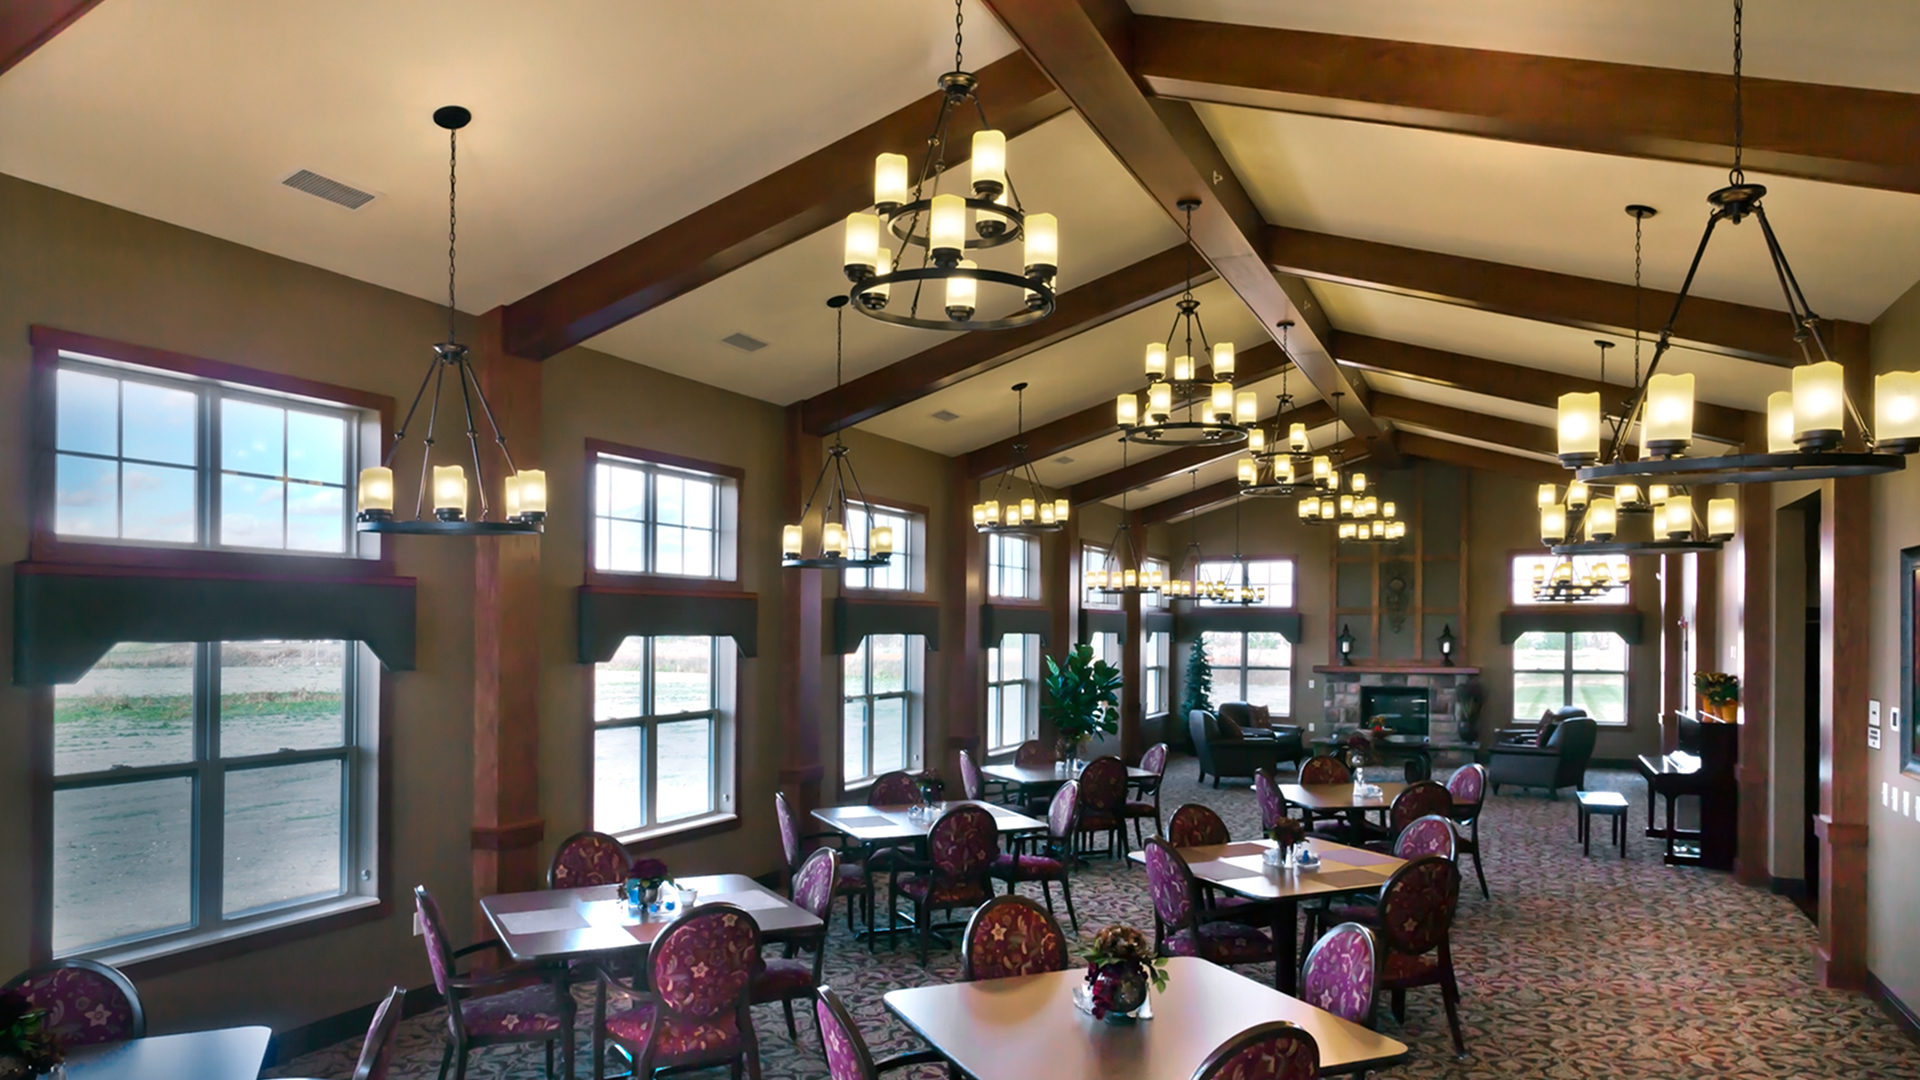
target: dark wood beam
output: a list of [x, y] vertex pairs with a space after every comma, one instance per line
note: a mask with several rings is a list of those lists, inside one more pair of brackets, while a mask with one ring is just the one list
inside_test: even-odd
[[[1230, 478], [1225, 480], [1169, 498], [1142, 508], [1138, 512], [1144, 521], [1151, 524], [1171, 521], [1184, 516], [1200, 514], [1240, 497], [1238, 479]], [[1343, 466], [1381, 457], [1377, 452], [1383, 443], [1396, 442], [1404, 437], [1397, 432], [1388, 431], [1381, 437], [1374, 439], [1351, 438], [1337, 446]]]
[[[1203, 445], [1184, 447], [1157, 455], [1075, 484], [1069, 489], [1068, 496], [1074, 506], [1097, 502], [1224, 459], [1244, 454], [1245, 443], [1231, 446]], [[1326, 402], [1315, 401], [1288, 412], [1280, 421], [1284, 425], [1299, 422], [1313, 428], [1334, 421], [1333, 409]]]
[[1542, 483], [1565, 483], [1573, 475], [1560, 466], [1534, 459], [1454, 442], [1439, 438], [1405, 431], [1396, 433], [1402, 452], [1408, 455], [1469, 468], [1507, 474]]
[[5, 6], [4, 17], [0, 17], [0, 75], [3, 75], [49, 41], [98, 4], [100, 0], [8, 0]]
[[1552, 455], [1557, 453], [1557, 432], [1551, 428], [1399, 396], [1376, 393], [1372, 400], [1375, 414], [1383, 418], [1501, 445], [1519, 451]]
[[[1134, 71], [1154, 93], [1176, 98], [1414, 127], [1583, 151], [1726, 167], [1731, 159], [1731, 75], [1213, 22], [1139, 16], [1131, 27]], [[1748, 77], [1742, 87], [1746, 99], [1745, 160], [1749, 169], [1844, 184], [1920, 193], [1920, 95]]]
[[[1128, 69], [1134, 17], [1121, 0], [985, 0], [1007, 30], [1062, 91], [1085, 122], [1142, 186], [1175, 221], [1184, 218], [1177, 204], [1186, 199], [1202, 200], [1192, 217], [1194, 245], [1276, 341], [1281, 337], [1277, 324], [1286, 319], [1296, 323], [1289, 344], [1303, 375], [1325, 396], [1345, 391], [1353, 400], [1348, 417], [1358, 435], [1378, 435], [1381, 431], [1326, 348], [1328, 326], [1325, 316], [1302, 282], [1281, 280], [1268, 267], [1263, 255], [1265, 221], [1189, 104], [1151, 101]], [[1391, 445], [1382, 444], [1381, 454], [1392, 455]]]
[[[819, 437], [872, 418], [1181, 292], [1192, 255], [1186, 244], [1180, 244], [1058, 296], [1055, 311], [1047, 319], [1008, 331], [960, 333], [932, 347], [808, 399], [801, 406], [806, 431]], [[1214, 277], [1203, 265], [1195, 278], [1196, 284]]]
[[[1554, 409], [1561, 394], [1575, 392], [1600, 392], [1607, 415], [1619, 415], [1632, 393], [1629, 387], [1475, 357], [1340, 331], [1334, 338], [1335, 355], [1341, 363], [1363, 370], [1414, 379], [1463, 391]], [[1744, 442], [1750, 430], [1748, 423], [1755, 414], [1725, 406], [1695, 402], [1695, 430], [1701, 435], [1736, 446]]]
[[[1314, 279], [1378, 290], [1629, 338], [1634, 324], [1634, 288], [1630, 285], [1290, 228], [1271, 227], [1266, 236], [1268, 256], [1276, 269]], [[1778, 366], [1794, 366], [1802, 362], [1792, 340], [1789, 316], [1784, 312], [1691, 295], [1683, 308], [1673, 336], [1688, 347]], [[1675, 293], [1647, 287], [1641, 298], [1643, 331], [1654, 337], [1673, 306]]]
[[[507, 306], [508, 345], [516, 355], [545, 359], [843, 219], [847, 214], [871, 205], [873, 159], [878, 153], [908, 151], [923, 145], [941, 96], [936, 91], [741, 189]], [[983, 68], [979, 73], [982, 96], [992, 122], [1011, 139], [1066, 111], [1067, 101], [1027, 57], [1016, 52]], [[971, 111], [955, 110], [949, 137], [957, 145], [966, 145], [978, 123]]]

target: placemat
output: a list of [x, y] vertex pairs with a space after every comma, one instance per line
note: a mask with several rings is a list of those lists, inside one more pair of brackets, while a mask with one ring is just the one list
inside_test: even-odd
[[898, 824], [892, 818], [876, 815], [864, 815], [860, 816], [835, 818], [832, 823], [841, 828], [856, 829], [896, 828]]
[[1318, 852], [1323, 861], [1343, 864], [1358, 867], [1383, 865], [1400, 861], [1393, 857], [1380, 853], [1355, 849], [1335, 849]]
[[1353, 869], [1328, 872], [1323, 870], [1314, 876], [1322, 885], [1337, 888], [1379, 886], [1385, 880], [1380, 874], [1366, 870]]
[[754, 890], [737, 892], [707, 894], [701, 893], [695, 901], [697, 906], [721, 902], [729, 903], [746, 910], [774, 910], [786, 907], [788, 902], [782, 898], [768, 893]]
[[500, 923], [507, 932], [515, 934], [533, 934], [582, 929], [589, 925], [587, 919], [571, 907], [566, 908], [504, 913], [499, 916]]

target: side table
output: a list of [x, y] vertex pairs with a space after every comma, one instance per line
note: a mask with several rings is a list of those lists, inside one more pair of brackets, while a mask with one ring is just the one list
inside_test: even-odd
[[1609, 791], [1577, 791], [1578, 811], [1578, 831], [1584, 855], [1589, 855], [1593, 815], [1610, 817], [1611, 838], [1623, 860], [1626, 856], [1626, 819], [1628, 804], [1626, 797], [1621, 793]]

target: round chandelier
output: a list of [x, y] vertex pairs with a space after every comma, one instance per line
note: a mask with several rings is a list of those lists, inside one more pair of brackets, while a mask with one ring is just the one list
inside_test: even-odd
[[[1127, 491], [1122, 489], [1121, 520], [1113, 539], [1107, 547], [1105, 561], [1100, 568], [1082, 570], [1086, 587], [1102, 597], [1122, 597], [1128, 595], [1148, 595], [1161, 593], [1168, 585], [1162, 572], [1156, 568], [1141, 569], [1143, 561], [1133, 544], [1132, 531], [1128, 526]], [[1123, 470], [1126, 466], [1126, 440], [1122, 439]], [[1124, 545], [1125, 557], [1121, 554]]]
[[1368, 475], [1357, 469], [1341, 474], [1339, 455], [1343, 392], [1333, 394], [1336, 430], [1331, 453], [1311, 455], [1306, 483], [1311, 491], [1297, 503], [1298, 516], [1302, 523], [1335, 526], [1337, 540], [1358, 543], [1386, 543], [1405, 539], [1406, 523], [1397, 517], [1397, 506], [1392, 500], [1383, 501], [1371, 490]]
[[1532, 576], [1532, 597], [1537, 602], [1577, 603], [1602, 598], [1617, 588], [1626, 586], [1631, 580], [1631, 566], [1627, 558], [1590, 560], [1585, 566], [1576, 566], [1572, 556], [1565, 556], [1551, 570], [1544, 564], [1535, 566]]
[[1022, 382], [1011, 386], [1017, 397], [1017, 419], [1016, 440], [1012, 447], [1015, 459], [1014, 467], [1002, 473], [992, 498], [973, 504], [972, 516], [975, 529], [982, 533], [1005, 533], [1034, 534], [1060, 531], [1065, 528], [1070, 516], [1070, 500], [1063, 496], [1053, 498], [1039, 481], [1031, 461], [1027, 458], [1028, 446], [1020, 439], [1024, 429], [1024, 391], [1030, 384]]
[[[1287, 422], [1283, 419], [1294, 400], [1287, 387], [1290, 364], [1281, 371], [1282, 386], [1271, 431], [1257, 423], [1249, 427], [1247, 453], [1238, 462], [1237, 472], [1240, 494], [1252, 497], [1291, 497], [1300, 489], [1302, 474], [1310, 475], [1311, 459], [1309, 438], [1304, 422]], [[1282, 331], [1282, 355], [1290, 358], [1286, 341], [1293, 320], [1285, 320], [1278, 324]]]
[[[962, 66], [962, 13], [956, 0], [954, 69], [938, 77], [942, 97], [916, 178], [909, 187], [909, 161], [904, 154], [882, 153], [875, 160], [874, 212], [857, 211], [846, 218], [843, 266], [857, 310], [873, 319], [898, 325], [940, 330], [1013, 328], [1042, 320], [1053, 312], [1059, 256], [1058, 225], [1054, 215], [1024, 211], [1008, 171], [1005, 133], [992, 128], [978, 96], [978, 78]], [[979, 124], [971, 139], [970, 185], [966, 193], [940, 192], [954, 113], [971, 105]], [[979, 266], [968, 253], [1005, 245], [1024, 240], [1021, 273]], [[1008, 315], [976, 321], [982, 286], [1018, 290], [1021, 299]], [[923, 290], [931, 284], [941, 288], [939, 312], [922, 315]], [[895, 286], [909, 293], [903, 312], [892, 305]], [[908, 248], [920, 248], [918, 259], [909, 257]]]
[[[1200, 302], [1193, 296], [1192, 213], [1202, 202], [1190, 197], [1177, 203], [1185, 215], [1186, 285], [1166, 340], [1147, 343], [1143, 363], [1148, 386], [1144, 408], [1136, 392], [1121, 393], [1116, 400], [1116, 421], [1126, 441], [1165, 446], [1203, 445], [1234, 445], [1245, 441], [1258, 419], [1258, 401], [1252, 390], [1234, 390], [1235, 348], [1231, 341], [1208, 342], [1199, 314]], [[1211, 356], [1211, 369], [1204, 372], [1196, 366], [1194, 345], [1197, 332], [1201, 354]], [[1177, 340], [1181, 348], [1168, 362]]]
[[[781, 535], [782, 567], [793, 569], [833, 569], [885, 567], [890, 561], [894, 545], [892, 527], [874, 524], [871, 513], [864, 516], [868, 529], [863, 544], [851, 547], [849, 504], [857, 502], [864, 508], [870, 506], [851, 463], [850, 451], [836, 430], [834, 444], [827, 448], [827, 457], [800, 514], [800, 522], [782, 525]], [[836, 316], [836, 388], [841, 384], [844, 310], [849, 298], [837, 295], [826, 300]], [[804, 527], [816, 502], [822, 501], [820, 533], [810, 555]]]
[[[1734, 154], [1728, 185], [1707, 196], [1712, 210], [1685, 279], [1653, 351], [1646, 379], [1615, 423], [1612, 457], [1603, 461], [1599, 448], [1599, 403], [1582, 395], [1563, 395], [1560, 405], [1560, 458], [1585, 481], [1635, 477], [1678, 483], [1759, 483], [1881, 474], [1905, 468], [1905, 456], [1920, 451], [1920, 372], [1884, 372], [1874, 378], [1871, 425], [1846, 392], [1843, 367], [1834, 360], [1819, 330], [1820, 319], [1810, 306], [1761, 204], [1767, 188], [1748, 182], [1742, 169], [1742, 1], [1734, 0]], [[1804, 363], [1792, 370], [1792, 389], [1768, 396], [1766, 452], [1703, 457], [1686, 457], [1693, 438], [1693, 375], [1656, 373], [1714, 230], [1721, 221], [1737, 226], [1750, 216], [1757, 219]], [[1636, 420], [1640, 423], [1640, 459], [1626, 459], [1623, 435]], [[1636, 307], [1638, 299], [1640, 225], [1651, 209], [1631, 205], [1627, 211], [1636, 217]], [[1849, 419], [1858, 432], [1857, 440], [1846, 438]]]
[[[457, 132], [472, 120], [469, 109], [451, 104], [432, 113], [434, 123], [449, 133], [448, 339], [433, 346], [434, 355], [410, 407], [380, 465], [363, 468], [358, 477], [356, 527], [361, 532], [445, 535], [540, 534], [547, 511], [547, 486], [544, 470], [517, 468], [471, 364], [467, 345], [457, 342], [456, 269]], [[458, 389], [479, 499], [479, 515], [468, 517], [470, 490], [461, 464], [432, 464], [440, 396], [450, 374]], [[413, 519], [395, 519], [392, 463], [431, 383], [433, 388], [422, 452]], [[495, 521], [489, 499], [473, 404], [477, 398], [505, 469], [503, 517]], [[424, 517], [429, 490], [432, 498], [433, 517]]]

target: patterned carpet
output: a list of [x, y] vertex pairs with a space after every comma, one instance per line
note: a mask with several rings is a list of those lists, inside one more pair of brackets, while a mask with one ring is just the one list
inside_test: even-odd
[[[1645, 791], [1637, 775], [1593, 772], [1590, 785], [1626, 792], [1635, 811], [1627, 861], [1600, 847], [1584, 859], [1574, 839], [1574, 804], [1508, 791], [1491, 799], [1482, 830], [1492, 901], [1481, 900], [1469, 871], [1454, 935], [1469, 1056], [1453, 1059], [1437, 990], [1411, 991], [1404, 1031], [1381, 1008], [1382, 1027], [1413, 1047], [1411, 1060], [1383, 1076], [1485, 1080], [1843, 1078], [1920, 1077], [1920, 1050], [1867, 998], [1817, 989], [1811, 956], [1814, 930], [1788, 900], [1736, 884], [1729, 875], [1663, 866], [1657, 843], [1640, 837]], [[917, 1040], [887, 1016], [880, 996], [889, 989], [956, 979], [957, 951], [935, 952], [930, 969], [920, 969], [909, 946], [872, 955], [849, 940], [841, 918], [829, 943], [827, 978], [847, 1001], [877, 1054], [917, 1048]], [[1098, 928], [1116, 920], [1151, 927], [1141, 870], [1100, 859], [1074, 879], [1083, 943]], [[826, 1070], [810, 1024], [803, 1017], [800, 1044], [790, 1041], [777, 1005], [755, 1010], [768, 1080], [817, 1080]], [[1176, 760], [1169, 771], [1165, 807], [1198, 800], [1218, 808], [1240, 838], [1257, 834], [1257, 810], [1250, 790], [1195, 787], [1191, 760]], [[444, 1012], [434, 1011], [403, 1023], [393, 1080], [436, 1077], [445, 1028]], [[479, 1080], [532, 1080], [543, 1075], [538, 1047], [476, 1051], [468, 1075]], [[290, 1062], [271, 1076], [348, 1077], [358, 1039]], [[583, 1030], [580, 1075], [589, 1067]], [[940, 1076], [939, 1069], [889, 1075]]]

